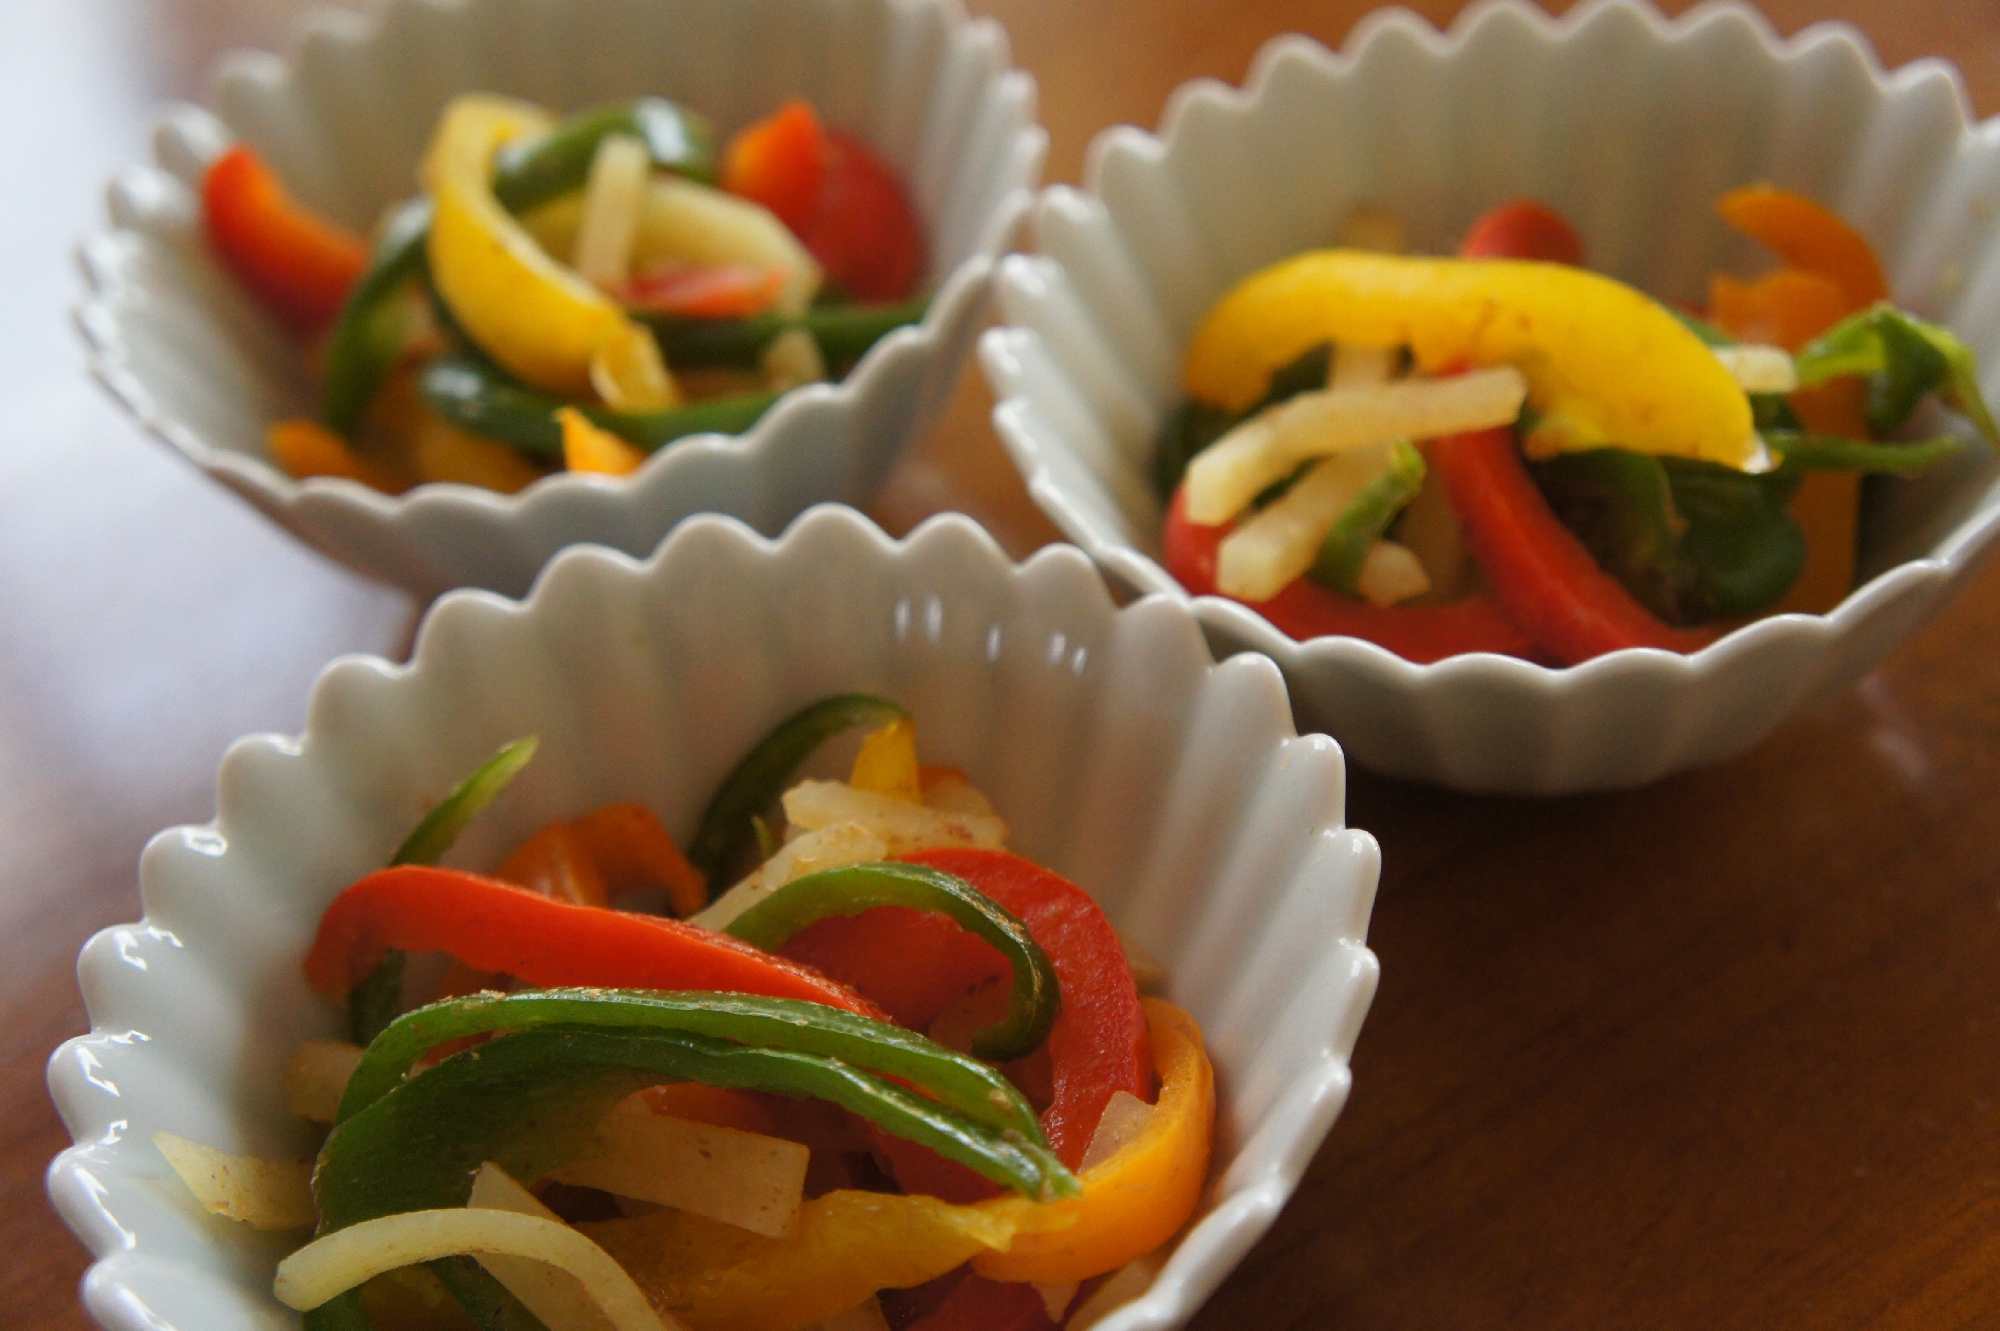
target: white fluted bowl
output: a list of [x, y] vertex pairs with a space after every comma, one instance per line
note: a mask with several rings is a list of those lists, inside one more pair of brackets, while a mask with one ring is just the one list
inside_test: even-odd
[[[147, 430], [307, 542], [352, 568], [425, 597], [461, 584], [520, 595], [550, 556], [567, 544], [592, 540], [643, 557], [684, 516], [717, 510], [773, 534], [813, 502], [868, 500], [905, 445], [934, 425], [987, 310], [992, 264], [1008, 246], [1038, 180], [1047, 137], [1036, 122], [1033, 79], [1012, 68], [1005, 33], [991, 20], [969, 21], [955, 0], [389, 0], [369, 19], [338, 10], [317, 14], [289, 59], [242, 53], [222, 63], [212, 113], [187, 105], [168, 110], [154, 134], [156, 164], [124, 171], [109, 187], [110, 228], [85, 239], [79, 253], [89, 292], [76, 311], [94, 374]], [[809, 98], [830, 123], [860, 134], [902, 172], [926, 228], [934, 301], [920, 325], [887, 336], [839, 383], [794, 390], [742, 436], [698, 435], [663, 449], [627, 479], [558, 473], [511, 497], [457, 484], [427, 484], [397, 498], [339, 479], [293, 480], [269, 460], [263, 432], [274, 418], [312, 413], [315, 395], [296, 342], [220, 269], [201, 237], [197, 189], [204, 166], [239, 136], [256, 147], [303, 201], [361, 232], [390, 204], [415, 192], [415, 163], [446, 101], [466, 90], [502, 91], [562, 110], [651, 92], [676, 98], [729, 132], [796, 94]]]
[[[1561, 20], [1509, 0], [1475, 7], [1444, 35], [1407, 10], [1381, 11], [1363, 22], [1340, 54], [1299, 36], [1267, 43], [1241, 91], [1201, 79], [1171, 97], [1159, 136], [1116, 127], [1092, 144], [1085, 191], [1048, 189], [1034, 214], [1038, 254], [1004, 261], [998, 295], [1007, 327], [987, 333], [980, 352], [997, 397], [995, 424], [1043, 511], [1117, 582], [1138, 591], [1187, 595], [1158, 563], [1161, 507], [1148, 481], [1154, 435], [1178, 399], [1183, 348], [1211, 304], [1243, 275], [1294, 252], [1325, 245], [1354, 204], [1378, 204], [1406, 219], [1414, 249], [1445, 253], [1484, 208], [1521, 194], [1543, 199], [1578, 226], [1592, 265], [1667, 299], [1702, 301], [1711, 270], [1752, 271], [1756, 250], [1717, 219], [1713, 202], [1725, 188], [1763, 178], [1813, 194], [1856, 223], [1880, 249], [1898, 302], [1951, 327], [1977, 351], [1988, 396], [2000, 388], [2000, 276], [1992, 200], [2000, 189], [2000, 133], [1970, 121], [1954, 69], [1928, 60], [1885, 74], [1851, 28], [1822, 24], [1784, 42], [1748, 7], [1717, 3], [1672, 21], [1634, 0], [1583, 5]], [[1193, 600], [1216, 651], [1263, 651], [1282, 666], [1303, 726], [1329, 731], [1361, 766], [1471, 790], [1550, 794], [1635, 785], [1742, 752], [1795, 710], [1849, 686], [1941, 608], [2000, 532], [2000, 465], [1978, 448], [1919, 481], [1890, 483], [1864, 517], [1860, 587], [1828, 616], [1787, 615], [1754, 622], [1690, 657], [1634, 649], [1560, 671], [1488, 654], [1417, 666], [1355, 638], [1290, 639], [1253, 611], [1218, 596]]]
[[1102, 1325], [1110, 1331], [1180, 1326], [1275, 1218], [1346, 1099], [1349, 1054], [1373, 992], [1378, 968], [1364, 941], [1379, 865], [1374, 839], [1344, 827], [1344, 770], [1339, 748], [1324, 736], [1295, 736], [1284, 684], [1269, 660], [1241, 655], [1216, 666], [1186, 606], [1158, 596], [1118, 610], [1086, 558], [1060, 546], [1015, 567], [969, 519], [938, 517], [897, 543], [849, 509], [812, 510], [772, 543], [721, 517], [686, 522], [644, 567], [608, 550], [580, 549], [558, 558], [523, 604], [472, 591], [443, 598], [424, 621], [409, 667], [358, 657], [333, 663], [315, 684], [304, 735], [239, 740], [221, 765], [216, 821], [159, 833], [141, 859], [142, 922], [98, 934], [78, 965], [93, 1030], [61, 1047], [49, 1064], [50, 1091], [76, 1143], [50, 1166], [49, 1191], [64, 1218], [98, 1258], [83, 1286], [90, 1312], [116, 1331], [235, 1331], [293, 1324], [269, 1293], [281, 1242], [203, 1213], [150, 1143], [161, 1129], [233, 1151], [285, 1157], [312, 1149], [306, 1129], [283, 1110], [282, 1071], [298, 1040], [337, 1034], [345, 1014], [307, 989], [300, 965], [326, 903], [388, 855], [435, 798], [505, 741], [534, 732], [538, 756], [454, 851], [452, 862], [488, 867], [535, 828], [613, 800], [643, 800], [684, 840], [721, 775], [776, 721], [815, 698], [855, 689], [890, 695], [912, 708], [927, 760], [961, 765], [1011, 823], [1013, 848], [1071, 877], [1101, 901], [1118, 927], [1169, 967], [1168, 995], [1200, 1019], [1222, 1086], [1217, 1152], [1203, 1209], [1149, 1294]]

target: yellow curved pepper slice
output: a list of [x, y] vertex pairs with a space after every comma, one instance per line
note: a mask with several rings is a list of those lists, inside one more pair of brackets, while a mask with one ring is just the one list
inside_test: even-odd
[[569, 269], [549, 257], [492, 195], [492, 157], [501, 146], [524, 135], [546, 131], [550, 120], [536, 107], [507, 98], [478, 94], [459, 97], [448, 106], [427, 157], [424, 172], [434, 210], [427, 252], [434, 286], [471, 339], [517, 377], [535, 387], [571, 397], [590, 393], [590, 361], [599, 348], [632, 330], [621, 308]]
[[[1024, 1212], [1034, 1212], [1039, 1221], [1031, 1225], [1023, 1214], [1010, 1247], [973, 1258], [974, 1271], [992, 1280], [1060, 1284], [1100, 1274], [1154, 1250], [1173, 1237], [1193, 1213], [1208, 1173], [1215, 1108], [1213, 1073], [1198, 1025], [1187, 1012], [1157, 999], [1144, 1000], [1156, 1068], [1162, 1084], [1153, 1115], [1138, 1135], [1105, 1161], [1079, 1175], [1083, 1193], [1075, 1199], [1043, 1204], [1009, 1197], [978, 1204], [1002, 1220]], [[1049, 1221], [1064, 1212], [1076, 1217], [1070, 1225], [1054, 1226]]]
[[1644, 452], [1700, 458], [1739, 468], [1759, 453], [1748, 399], [1718, 359], [1663, 306], [1625, 284], [1581, 268], [1532, 261], [1417, 258], [1347, 250], [1322, 250], [1299, 255], [1254, 273], [1221, 298], [1197, 332], [1183, 367], [1184, 388], [1193, 398], [1240, 411], [1263, 396], [1271, 373], [1322, 342], [1411, 348], [1419, 368], [1433, 373], [1461, 366], [1515, 365], [1527, 379], [1530, 404], [1541, 417], [1525, 443], [1531, 457], [1611, 445]]
[[848, 1310], [881, 1289], [918, 1286], [971, 1260], [979, 1273], [993, 1279], [1061, 1283], [1100, 1274], [1157, 1248], [1177, 1233], [1193, 1212], [1206, 1178], [1213, 1133], [1214, 1082], [1198, 1026], [1185, 1011], [1149, 998], [1145, 1004], [1155, 1062], [1163, 1083], [1154, 1113], [1139, 1135], [1081, 1177], [1082, 1195], [1062, 1202], [1038, 1203], [1010, 1196], [959, 1207], [934, 1198], [842, 1190], [806, 1201], [789, 1233], [774, 1239], [688, 1213], [666, 1210], [634, 1218], [578, 1225], [630, 1272], [659, 1308], [678, 1316], [694, 1331], [800, 1331]]

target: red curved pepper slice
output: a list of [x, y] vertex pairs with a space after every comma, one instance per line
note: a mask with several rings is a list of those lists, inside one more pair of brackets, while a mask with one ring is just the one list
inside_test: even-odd
[[728, 143], [722, 163], [721, 184], [725, 190], [765, 206], [798, 235], [809, 226], [817, 210], [825, 171], [826, 136], [810, 103], [794, 97], [770, 115], [742, 129]]
[[202, 183], [203, 223], [210, 242], [228, 268], [286, 323], [307, 332], [327, 325], [337, 316], [349, 291], [368, 263], [367, 249], [359, 239], [292, 200], [277, 177], [248, 146], [237, 145], [211, 164]]
[[1477, 219], [1462, 242], [1459, 253], [1462, 258], [1506, 258], [1536, 260], [1579, 266], [1584, 260], [1581, 240], [1563, 217], [1532, 199], [1520, 199], [1494, 207]]
[[[1040, 1119], [1051, 1148], [1072, 1170], [1079, 1166], [1108, 1100], [1119, 1089], [1151, 1101], [1153, 1079], [1146, 1024], [1123, 947], [1100, 907], [1082, 890], [1045, 868], [1005, 851], [955, 848], [920, 852], [903, 858], [957, 875], [1022, 920], [1052, 961], [1061, 987], [1062, 1007], [1047, 1041], [1054, 1097]], [[880, 907], [850, 918], [822, 921], [799, 934], [782, 949], [785, 956], [810, 964], [880, 1003], [901, 1023], [923, 1030], [950, 1001], [1012, 973], [998, 952], [947, 919], [898, 907]], [[905, 1187], [959, 1202], [991, 1194], [992, 1186], [925, 1150], [886, 1138], [879, 1141]]]
[[[1320, 636], [1351, 636], [1371, 641], [1414, 663], [1424, 664], [1468, 652], [1487, 652], [1539, 659], [1545, 654], [1490, 596], [1473, 596], [1447, 605], [1431, 607], [1380, 607], [1340, 594], [1301, 576], [1266, 602], [1241, 602], [1259, 613], [1285, 634], [1301, 641]], [[1162, 536], [1166, 569], [1193, 595], [1218, 594], [1215, 575], [1219, 547], [1229, 527], [1196, 525], [1186, 519], [1183, 493], [1177, 492], [1169, 509]]]
[[1638, 647], [1691, 653], [1714, 639], [1711, 633], [1671, 628], [1654, 616], [1598, 565], [1584, 545], [1558, 519], [1543, 498], [1518, 453], [1510, 430], [1502, 428], [1442, 437], [1431, 442], [1430, 456], [1443, 478], [1469, 548], [1506, 611], [1562, 665], [1573, 665], [1607, 652]]
[[802, 999], [886, 1020], [881, 1009], [851, 989], [801, 964], [770, 954], [728, 936], [671, 919], [566, 903], [474, 873], [408, 864], [371, 873], [342, 892], [326, 910], [305, 963], [306, 978], [315, 990], [338, 1000], [372, 972], [386, 950], [440, 951], [477, 970], [510, 974], [531, 985], [710, 990]]
[[839, 131], [828, 131], [825, 173], [816, 216], [801, 238], [840, 289], [861, 302], [894, 302], [914, 294], [924, 274], [925, 242], [920, 223], [897, 174], [858, 139]]

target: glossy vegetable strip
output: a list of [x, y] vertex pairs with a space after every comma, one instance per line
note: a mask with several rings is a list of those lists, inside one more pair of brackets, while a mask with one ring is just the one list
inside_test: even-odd
[[547, 1028], [503, 1035], [410, 1078], [341, 1123], [329, 1137], [314, 1176], [323, 1234], [376, 1215], [463, 1203], [478, 1165], [489, 1160], [516, 1177], [537, 1179], [582, 1151], [604, 1110], [644, 1086], [671, 1079], [829, 1101], [894, 1135], [919, 1143], [1033, 1199], [1076, 1194], [1075, 1178], [1044, 1149], [835, 1059], [787, 1049], [751, 1046], [679, 1031]]
[[1030, 1108], [1005, 1078], [982, 1063], [899, 1026], [812, 1002], [716, 992], [626, 991], [592, 988], [477, 995], [429, 1005], [402, 1016], [371, 1045], [345, 1086], [336, 1122], [344, 1122], [394, 1090], [429, 1049], [466, 1035], [549, 1028], [673, 1031], [838, 1059], [860, 1070], [906, 1081], [964, 1116], [1038, 1146], [1047, 1144]]
[[1583, 245], [1564, 217], [1532, 199], [1521, 199], [1494, 207], [1475, 221], [1458, 249], [1462, 258], [1510, 258], [1536, 260], [1576, 266], [1583, 263]]
[[[2000, 446], [2000, 429], [1987, 408], [1978, 381], [1978, 364], [1971, 349], [1947, 329], [1886, 305], [1877, 305], [1852, 316], [1813, 340], [1796, 356], [1800, 383], [1810, 387], [1844, 375], [1901, 375], [1911, 382], [1896, 393], [1896, 404], [1871, 404], [1871, 415], [1882, 411], [1904, 416], [1922, 393], [1936, 391], [1950, 407], [1967, 417], [1989, 443]], [[1882, 420], [1883, 426], [1898, 423], [1894, 418]]]
[[1003, 1061], [1027, 1056], [1047, 1036], [1061, 1005], [1060, 987], [1053, 964], [1022, 921], [952, 874], [921, 865], [887, 862], [828, 869], [793, 880], [741, 914], [727, 926], [727, 933], [772, 952], [805, 928], [829, 917], [853, 916], [878, 906], [897, 906], [944, 914], [989, 944], [1005, 958], [1014, 973], [1007, 1018], [976, 1033], [971, 1050], [981, 1058]]
[[[1322, 636], [1351, 636], [1371, 641], [1415, 664], [1423, 664], [1470, 652], [1486, 652], [1538, 659], [1542, 655], [1535, 643], [1490, 596], [1477, 595], [1443, 606], [1382, 608], [1332, 591], [1301, 577], [1268, 601], [1243, 603], [1299, 642]], [[1197, 525], [1186, 520], [1184, 495], [1177, 494], [1169, 508], [1162, 536], [1164, 562], [1170, 573], [1192, 595], [1215, 595], [1219, 546], [1229, 529], [1226, 525]]]
[[1718, 212], [1732, 227], [1764, 243], [1777, 253], [1789, 268], [1825, 275], [1840, 286], [1852, 309], [1859, 309], [1885, 299], [1889, 291], [1880, 263], [1868, 241], [1838, 216], [1806, 196], [1761, 183], [1729, 191], [1717, 203]]
[[[433, 864], [446, 853], [473, 818], [490, 804], [533, 757], [539, 740], [530, 735], [508, 743], [461, 782], [419, 822], [391, 857], [390, 866]], [[393, 1020], [399, 1011], [405, 959], [400, 949], [387, 951], [378, 965], [349, 995], [350, 1022], [355, 1043], [365, 1046]]]
[[1328, 532], [1308, 576], [1328, 587], [1353, 596], [1370, 550], [1421, 487], [1426, 468], [1419, 452], [1406, 440], [1398, 440], [1393, 447], [1389, 469], [1368, 484]]
[[[418, 378], [424, 400], [445, 420], [461, 429], [508, 444], [532, 457], [555, 462], [563, 457], [563, 429], [556, 415], [565, 400], [517, 383], [497, 367], [472, 353], [457, 353], [430, 361]], [[774, 393], [749, 393], [660, 411], [620, 412], [596, 406], [579, 409], [594, 424], [649, 453], [688, 435], [703, 433], [736, 434], [750, 427], [777, 399]]]
[[[503, 207], [516, 214], [582, 186], [599, 141], [612, 134], [634, 134], [647, 143], [654, 166], [706, 181], [713, 178], [712, 133], [705, 120], [661, 98], [643, 98], [630, 103], [579, 113], [546, 135], [503, 147], [494, 159], [493, 194]], [[419, 198], [403, 206], [385, 229], [366, 270], [346, 301], [328, 347], [320, 418], [330, 428], [350, 437], [359, 428], [369, 401], [399, 357], [405, 332], [397, 301], [407, 284], [424, 273], [432, 211], [429, 199]]]
[[826, 172], [827, 142], [825, 132], [809, 102], [794, 97], [768, 116], [742, 129], [730, 140], [723, 157], [721, 183], [727, 191], [767, 207], [795, 233], [803, 236], [816, 216]]
[[1610, 651], [1642, 647], [1678, 652], [1695, 651], [1712, 639], [1708, 634], [1672, 629], [1657, 619], [1597, 564], [1583, 544], [1555, 517], [1530, 476], [1507, 429], [1447, 436], [1431, 442], [1431, 459], [1443, 477], [1471, 550], [1508, 615], [1562, 665], [1573, 665]]
[[229, 269], [287, 324], [308, 331], [331, 322], [367, 263], [366, 251], [359, 239], [291, 199], [280, 180], [252, 149], [239, 143], [213, 162], [202, 180], [202, 219], [207, 238]]
[[836, 129], [827, 131], [825, 166], [816, 215], [801, 237], [832, 283], [856, 299], [865, 302], [900, 301], [911, 295], [923, 277], [926, 247], [923, 230], [898, 175], [861, 141]]
[[1766, 431], [1764, 436], [1768, 445], [1788, 466], [1811, 470], [1827, 470], [1914, 475], [1967, 447], [1967, 440], [1947, 435], [1921, 442], [1879, 444], [1845, 438], [1831, 438], [1798, 431]]
[[805, 967], [762, 952], [731, 937], [671, 919], [562, 903], [477, 874], [433, 867], [401, 866], [371, 873], [338, 895], [324, 914], [305, 964], [306, 978], [319, 992], [338, 999], [372, 971], [386, 948], [445, 952], [476, 969], [507, 974], [536, 986], [587, 984], [629, 988], [708, 989], [804, 999], [875, 1017], [880, 1010], [850, 990]]
[[638, 309], [630, 312], [653, 329], [665, 359], [676, 367], [756, 368], [765, 349], [783, 332], [800, 327], [812, 335], [829, 366], [851, 364], [894, 328], [920, 322], [928, 305], [928, 297], [898, 303], [818, 306], [797, 316], [769, 313], [738, 319], [699, 319]]
[[865, 694], [843, 694], [811, 704], [780, 723], [741, 760], [717, 789], [687, 850], [688, 860], [706, 875], [712, 899], [726, 886], [725, 876], [744, 849], [755, 840], [752, 818], [774, 803], [799, 766], [827, 740], [856, 726], [877, 727], [908, 716], [906, 709], [892, 701]]

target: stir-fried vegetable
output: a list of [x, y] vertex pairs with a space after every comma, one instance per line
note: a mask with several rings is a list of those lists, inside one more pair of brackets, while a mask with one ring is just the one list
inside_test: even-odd
[[[1962, 433], [1917, 442], [1895, 437], [1921, 401], [1934, 397], [1993, 443], [2000, 435], [1980, 396], [1972, 353], [1947, 331], [1887, 304], [1880, 265], [1864, 238], [1809, 199], [1759, 185], [1723, 196], [1724, 218], [1774, 248], [1788, 266], [1752, 283], [1717, 275], [1708, 319], [1667, 309], [1637, 291], [1581, 270], [1582, 243], [1557, 214], [1527, 200], [1500, 206], [1475, 223], [1454, 260], [1333, 249], [1299, 256], [1251, 275], [1220, 300], [1197, 331], [1182, 371], [1189, 398], [1162, 433], [1157, 472], [1171, 496], [1163, 542], [1169, 568], [1189, 591], [1243, 600], [1296, 638], [1335, 633], [1366, 637], [1419, 663], [1466, 651], [1498, 651], [1569, 665], [1624, 647], [1694, 651], [1717, 635], [1705, 627], [1773, 609], [1827, 610], [1852, 586], [1860, 475], [1914, 475], [1968, 444]], [[1373, 377], [1384, 351], [1413, 358], [1411, 377], [1354, 388], [1338, 381], [1350, 352], [1367, 353]], [[1526, 389], [1503, 396], [1501, 373]]]

